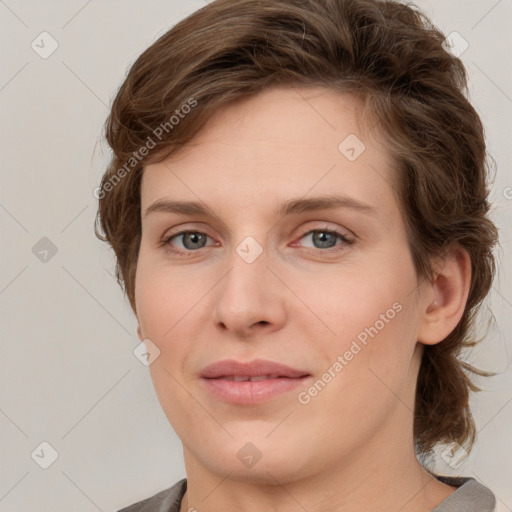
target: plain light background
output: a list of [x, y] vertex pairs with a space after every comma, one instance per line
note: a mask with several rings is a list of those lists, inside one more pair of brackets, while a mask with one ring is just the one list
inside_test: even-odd
[[[152, 387], [149, 371], [132, 353], [139, 343], [134, 316], [113, 277], [114, 259], [108, 248], [94, 237], [93, 226], [97, 203], [93, 195], [110, 155], [100, 136], [109, 106], [128, 69], [141, 52], [178, 21], [205, 4], [205, 0], [107, 0], [37, 1], [0, 0], [1, 65], [0, 74], [1, 175], [0, 218], [2, 241], [0, 280], [1, 342], [0, 373], [0, 512], [113, 511], [158, 492], [185, 476], [181, 444], [162, 411]], [[472, 455], [455, 470], [438, 457], [435, 468], [439, 473], [473, 476], [491, 488], [498, 497], [499, 509], [512, 511], [512, 373], [510, 369], [512, 321], [511, 240], [512, 202], [511, 143], [512, 125], [512, 80], [510, 64], [512, 0], [479, 0], [465, 1], [420, 0], [416, 2], [446, 34], [458, 32], [469, 45], [461, 57], [470, 75], [470, 98], [485, 123], [488, 148], [498, 167], [492, 191], [493, 217], [501, 232], [499, 275], [487, 304], [496, 319], [486, 340], [467, 357], [482, 368], [499, 372], [497, 377], [479, 382], [485, 390], [472, 398], [479, 435]], [[39, 53], [51, 50], [52, 40], [39, 34], [46, 31], [59, 44], [55, 52], [45, 59]], [[45, 470], [39, 465], [50, 462], [53, 448], [58, 458]]]

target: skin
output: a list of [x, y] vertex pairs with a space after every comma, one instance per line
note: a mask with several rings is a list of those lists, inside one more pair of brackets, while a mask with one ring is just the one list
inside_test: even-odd
[[[141, 187], [142, 235], [136, 278], [135, 300], [139, 339], [149, 339], [160, 349], [160, 355], [150, 366], [152, 380], [162, 408], [182, 442], [188, 485], [180, 510], [216, 511], [392, 511], [411, 512], [431, 510], [455, 490], [429, 476], [415, 458], [412, 435], [415, 386], [423, 345], [437, 343], [453, 330], [463, 313], [469, 288], [470, 270], [468, 255], [455, 247], [438, 263], [434, 283], [418, 279], [408, 247], [404, 221], [394, 189], [393, 161], [379, 137], [378, 129], [364, 129], [361, 122], [361, 106], [353, 96], [320, 89], [273, 88], [218, 110], [189, 146], [145, 170]], [[272, 359], [314, 375], [302, 388], [257, 405], [234, 405], [220, 401], [205, 390], [198, 373], [209, 364], [226, 358], [247, 361], [257, 358]], [[296, 396], [317, 381], [366, 327], [374, 325], [397, 302], [402, 309], [305, 405]], [[372, 206], [373, 213], [346, 207], [308, 211], [283, 217], [273, 212], [285, 200], [342, 194]], [[186, 215], [146, 209], [159, 200], [200, 201], [212, 215]], [[355, 161], [349, 161], [337, 146], [350, 134], [355, 134], [367, 147]], [[264, 250], [251, 264], [237, 254], [237, 246], [250, 235]], [[236, 454], [250, 441], [262, 455], [251, 468], [242, 464]], [[336, 236], [326, 245], [312, 230], [335, 230], [353, 242], [349, 244]], [[194, 228], [207, 235], [203, 242], [181, 236], [168, 240], [171, 235]], [[171, 252], [172, 248], [190, 253], [181, 255]]]

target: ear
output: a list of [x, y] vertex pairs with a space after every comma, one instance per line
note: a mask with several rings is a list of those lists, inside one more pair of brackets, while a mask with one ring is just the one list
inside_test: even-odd
[[423, 311], [423, 317], [418, 334], [418, 341], [424, 344], [431, 345], [441, 342], [455, 329], [464, 312], [469, 293], [471, 277], [471, 263], [468, 253], [459, 246], [454, 246], [442, 258], [436, 266], [436, 276], [433, 282], [429, 283], [426, 287], [424, 295], [426, 299], [422, 305]]
[[143, 338], [140, 324], [137, 319], [137, 334], [141, 342], [142, 342], [144, 338]]

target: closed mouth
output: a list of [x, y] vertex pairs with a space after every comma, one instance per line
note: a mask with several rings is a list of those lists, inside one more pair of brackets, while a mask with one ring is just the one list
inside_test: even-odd
[[268, 380], [281, 378], [286, 379], [301, 378], [309, 376], [305, 375], [298, 377], [291, 377], [276, 375], [262, 375], [260, 376], [227, 376], [215, 377], [214, 379], [220, 380], [224, 380], [240, 382], [249, 381], [253, 382], [258, 381]]

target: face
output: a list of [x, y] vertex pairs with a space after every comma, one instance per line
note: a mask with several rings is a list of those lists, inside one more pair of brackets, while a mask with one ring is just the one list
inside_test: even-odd
[[[420, 323], [418, 282], [408, 247], [405, 226], [394, 189], [393, 163], [374, 129], [370, 132], [360, 124], [360, 106], [354, 97], [315, 88], [300, 90], [274, 88], [219, 110], [188, 147], [163, 162], [145, 167], [141, 190], [142, 236], [136, 276], [135, 297], [140, 340], [148, 339], [161, 352], [150, 366], [153, 384], [165, 414], [183, 443], [187, 468], [253, 482], [290, 481], [335, 470], [344, 464], [377, 459], [411, 436], [415, 381], [419, 366], [417, 336]], [[259, 366], [263, 381], [232, 381], [249, 367], [221, 369], [219, 378], [203, 378], [204, 369], [225, 359], [248, 364], [258, 359], [282, 364], [298, 371], [294, 376], [284, 377], [285, 371]], [[176, 202], [198, 204], [178, 207]]]

